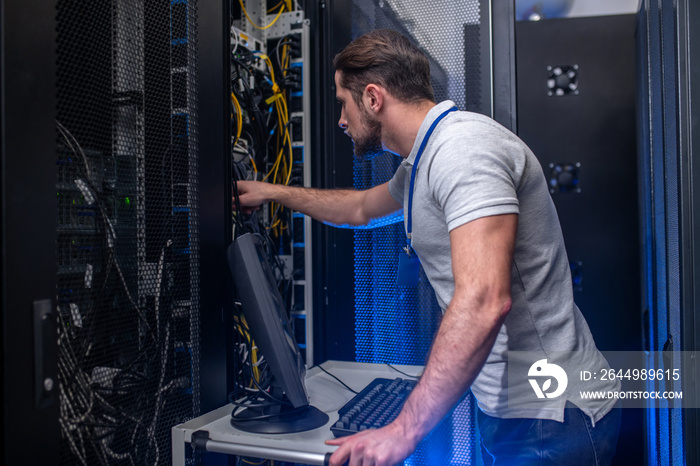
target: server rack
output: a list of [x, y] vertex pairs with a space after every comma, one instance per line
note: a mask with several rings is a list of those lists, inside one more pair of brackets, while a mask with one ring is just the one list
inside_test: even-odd
[[[298, 186], [311, 187], [314, 155], [311, 132], [312, 117], [311, 106], [311, 87], [310, 22], [298, 4], [280, 2], [271, 10], [265, 0], [248, 0], [239, 3], [240, 8], [234, 8], [231, 24], [232, 100], [239, 91], [251, 91], [251, 85], [241, 81], [253, 83], [261, 79], [254, 72], [258, 69], [267, 81], [278, 86], [277, 91], [273, 89], [270, 104], [283, 100], [280, 116], [288, 119], [286, 129], [271, 127], [270, 133], [279, 133], [283, 139], [288, 136], [287, 145], [274, 157], [261, 157], [260, 152], [270, 152], [251, 134], [237, 134], [232, 139], [234, 164], [241, 168], [235, 176], [242, 179], [253, 179]], [[314, 350], [313, 239], [311, 218], [297, 212], [285, 213], [283, 207], [275, 207], [272, 212], [265, 206], [259, 219], [262, 227], [273, 235], [271, 239], [279, 249], [278, 259], [280, 264], [278, 273], [283, 289], [290, 289], [286, 294], [295, 329], [295, 338], [306, 361], [310, 366], [315, 362]], [[250, 126], [255, 122], [254, 110], [236, 101], [232, 113], [232, 119]], [[253, 59], [252, 69], [246, 70], [243, 61]], [[241, 49], [246, 49], [246, 54], [240, 55]], [[288, 176], [278, 176], [285, 171]], [[276, 226], [281, 221], [282, 229]]]
[[[586, 319], [598, 348], [603, 351], [640, 351], [642, 347], [642, 314], [640, 310], [639, 253], [638, 233], [639, 229], [637, 178], [637, 157], [635, 143], [634, 15], [611, 16], [520, 21], [516, 23], [517, 100], [518, 134], [534, 152], [541, 164], [558, 214], [569, 258], [574, 288], [574, 300]], [[615, 464], [636, 464], [644, 461], [642, 452], [632, 447], [643, 440], [642, 410], [625, 409], [622, 413], [622, 424]], [[609, 47], [610, 42], [616, 44], [615, 50]]]
[[200, 414], [200, 257], [198, 179], [197, 2], [182, 0], [151, 2], [124, 0], [89, 2], [57, 1], [57, 124], [56, 154], [58, 209], [57, 247], [58, 257], [58, 352], [62, 464], [161, 464], [170, 462], [170, 426]]

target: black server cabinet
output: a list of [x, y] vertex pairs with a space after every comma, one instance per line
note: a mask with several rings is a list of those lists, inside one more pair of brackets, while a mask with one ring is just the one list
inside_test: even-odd
[[[352, 157], [330, 156], [326, 154], [352, 154], [352, 143], [337, 133], [336, 124], [339, 115], [336, 111], [335, 100], [334, 74], [332, 65], [333, 57], [351, 40], [349, 19], [351, 2], [337, 2], [321, 2], [317, 15], [319, 35], [322, 39], [315, 50], [317, 67], [314, 73], [315, 82], [313, 86], [320, 91], [314, 107], [317, 111], [316, 129], [319, 159], [314, 175], [314, 185], [324, 188], [352, 186], [352, 181], [345, 177], [340, 181], [335, 178], [352, 172]], [[317, 342], [317, 356], [320, 361], [329, 359], [354, 360], [355, 321], [352, 308], [353, 298], [350, 272], [353, 266], [352, 231], [331, 228], [314, 222], [315, 243], [319, 249], [320, 266], [315, 267], [314, 290], [316, 303], [324, 303], [322, 315], [323, 325], [314, 335]]]
[[[635, 15], [569, 18], [517, 22], [515, 30], [517, 85], [517, 134], [528, 144], [540, 161], [558, 213], [571, 266], [575, 300], [586, 319], [599, 349], [605, 351], [640, 351], [642, 347], [642, 314], [640, 300], [639, 230], [635, 117]], [[640, 410], [625, 409], [615, 464], [639, 464], [643, 459], [643, 452], [635, 446], [643, 442], [642, 414]]]
[[227, 371], [232, 363], [227, 345], [231, 338], [226, 329], [232, 329], [229, 310], [233, 307], [230, 301], [230, 274], [226, 260], [226, 251], [232, 239], [231, 200], [231, 163], [230, 152], [231, 136], [229, 99], [230, 93], [230, 2], [225, 0], [198, 0], [198, 35], [197, 50], [199, 73], [197, 83], [199, 103], [200, 132], [199, 143], [200, 230], [201, 254], [200, 283], [201, 309], [201, 412], [205, 413], [224, 404], [229, 387]]
[[0, 185], [1, 217], [0, 243], [1, 249], [0, 270], [2, 309], [2, 358], [0, 369], [2, 388], [2, 464], [53, 464], [59, 451], [58, 388], [56, 376], [55, 302], [56, 266], [56, 204], [54, 151], [55, 143], [55, 90], [53, 76], [55, 68], [55, 13], [51, 2], [27, 1], [0, 1], [0, 136], [1, 152]]
[[170, 428], [225, 403], [227, 361], [225, 323], [228, 314], [226, 248], [230, 238], [230, 203], [226, 146], [227, 128], [225, 71], [228, 31], [227, 2], [188, 0], [106, 0], [91, 2], [57, 0], [57, 149], [59, 216], [57, 249], [59, 253], [58, 291], [61, 400], [61, 463], [157, 464], [170, 463]]
[[229, 2], [210, 0], [103, 0], [92, 2], [61, 0], [46, 2], [5, 0], [0, 7], [2, 168], [1, 172], [2, 228], [0, 235], [2, 251], [2, 451], [5, 464], [166, 464], [170, 462], [170, 427], [226, 402], [228, 366], [225, 325], [230, 307], [225, 252], [230, 240], [228, 69]]
[[516, 23], [517, 87], [518, 134], [528, 144], [540, 161], [558, 212], [573, 274], [575, 299], [587, 320], [599, 349], [611, 351], [641, 350], [641, 317], [639, 309], [639, 263], [637, 173], [635, 130], [635, 15], [618, 16], [521, 21]]

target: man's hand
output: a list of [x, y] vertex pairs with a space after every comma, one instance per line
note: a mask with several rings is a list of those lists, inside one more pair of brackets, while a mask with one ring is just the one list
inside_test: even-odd
[[240, 203], [242, 208], [245, 213], [251, 213], [259, 208], [263, 204], [270, 200], [268, 191], [272, 185], [268, 183], [253, 181], [237, 181], [238, 190]]
[[339, 447], [330, 458], [330, 465], [335, 466], [340, 466], [348, 462], [350, 466], [392, 466], [399, 463], [409, 457], [417, 446], [410, 436], [398, 423], [394, 422], [380, 429], [370, 429], [351, 436], [334, 439], [325, 442], [329, 445], [338, 445]]

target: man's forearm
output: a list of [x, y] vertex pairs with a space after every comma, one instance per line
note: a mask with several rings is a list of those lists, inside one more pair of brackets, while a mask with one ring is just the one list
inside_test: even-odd
[[494, 343], [505, 316], [499, 304], [493, 303], [491, 312], [484, 312], [484, 308], [478, 309], [472, 303], [466, 306], [460, 303], [453, 301], [446, 311], [434, 342], [424, 373], [396, 421], [402, 426], [407, 437], [413, 440], [416, 444], [436, 426], [461, 398], [478, 375]]
[[293, 210], [306, 214], [317, 220], [334, 224], [340, 224], [361, 225], [366, 223], [369, 219], [363, 217], [360, 209], [361, 205], [362, 192], [351, 190], [335, 190], [293, 187], [269, 184], [267, 191], [267, 201], [281, 204]]
[[450, 246], [455, 289], [435, 339], [425, 371], [396, 420], [381, 429], [368, 431], [326, 442], [339, 447], [331, 459], [331, 464], [338, 465], [352, 457], [351, 464], [377, 464], [382, 465], [395, 464], [409, 456], [418, 444], [444, 417], [464, 394], [479, 373], [511, 308], [510, 278], [518, 216], [514, 214], [482, 217], [450, 230]]

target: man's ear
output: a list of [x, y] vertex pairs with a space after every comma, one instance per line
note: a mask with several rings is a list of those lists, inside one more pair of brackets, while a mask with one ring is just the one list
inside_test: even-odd
[[363, 95], [363, 102], [365, 106], [368, 111], [376, 114], [380, 111], [384, 103], [384, 90], [379, 85], [369, 83], [365, 88]]

